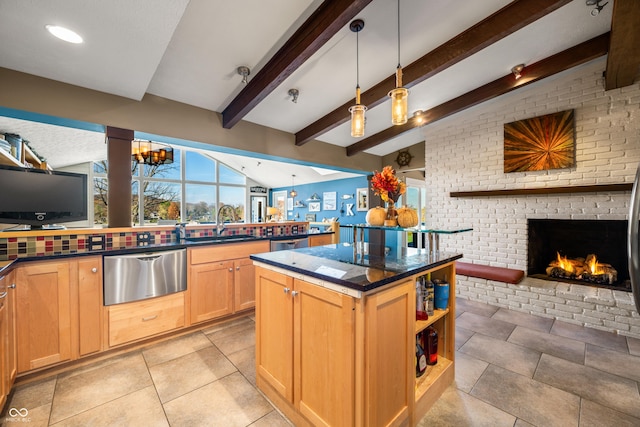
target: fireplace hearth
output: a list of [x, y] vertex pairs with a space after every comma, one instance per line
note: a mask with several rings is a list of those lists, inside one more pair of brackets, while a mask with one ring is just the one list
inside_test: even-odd
[[528, 276], [543, 279], [588, 285], [626, 291], [631, 291], [629, 278], [626, 245], [627, 221], [623, 220], [576, 220], [528, 219]]

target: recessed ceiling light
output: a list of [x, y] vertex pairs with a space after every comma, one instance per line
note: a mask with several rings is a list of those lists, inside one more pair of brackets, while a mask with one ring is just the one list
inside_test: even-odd
[[71, 43], [78, 44], [83, 42], [83, 38], [79, 35], [73, 31], [64, 27], [53, 25], [46, 25], [45, 27], [51, 34], [60, 39], [67, 42]]

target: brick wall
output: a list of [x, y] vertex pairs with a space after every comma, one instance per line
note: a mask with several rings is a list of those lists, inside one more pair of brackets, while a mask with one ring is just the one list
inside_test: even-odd
[[[473, 232], [441, 237], [441, 247], [445, 250], [464, 253], [464, 261], [527, 270], [527, 218], [584, 219], [628, 219], [630, 192], [590, 193], [515, 196], [452, 198], [448, 192], [484, 190], [532, 188], [632, 182], [640, 160], [640, 84], [604, 92], [602, 75], [606, 65], [605, 59], [601, 58], [437, 122], [424, 128], [427, 195], [427, 220], [429, 225], [446, 228], [473, 227]], [[526, 278], [519, 287], [478, 279], [459, 277], [458, 292], [461, 297], [485, 301], [492, 304], [626, 334], [640, 336], [640, 318], [633, 308], [629, 293], [597, 291], [587, 286], [569, 285]], [[576, 135], [576, 166], [568, 169], [504, 174], [503, 169], [503, 125], [509, 122], [561, 111], [575, 109]]]

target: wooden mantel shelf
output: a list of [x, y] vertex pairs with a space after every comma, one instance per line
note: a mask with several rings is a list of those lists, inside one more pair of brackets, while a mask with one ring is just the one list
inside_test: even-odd
[[633, 183], [623, 183], [621, 184], [605, 184], [595, 185], [573, 186], [534, 188], [511, 189], [503, 190], [464, 191], [460, 192], [450, 192], [450, 197], [476, 197], [499, 196], [512, 196], [527, 195], [546, 194], [569, 193], [601, 192], [624, 191], [632, 191]]

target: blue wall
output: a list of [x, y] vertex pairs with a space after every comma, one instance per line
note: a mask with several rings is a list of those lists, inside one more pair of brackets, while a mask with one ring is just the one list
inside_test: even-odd
[[[310, 213], [316, 215], [316, 221], [321, 221], [325, 218], [337, 217], [340, 224], [358, 224], [365, 223], [366, 211], [357, 211], [356, 206], [356, 188], [368, 188], [367, 176], [358, 177], [303, 185], [295, 185], [295, 189], [298, 194], [294, 200], [302, 202], [305, 206], [303, 207], [294, 207], [292, 211], [287, 211], [287, 220], [300, 221], [305, 221], [306, 214]], [[321, 210], [318, 212], [309, 212], [309, 202], [307, 201], [315, 192], [322, 200], [323, 196], [323, 192], [337, 192], [336, 210], [323, 210], [323, 204], [321, 199], [320, 204]], [[291, 191], [291, 186], [271, 189], [269, 196], [272, 204], [272, 193], [275, 191]], [[347, 216], [347, 204], [353, 204], [353, 216]], [[353, 197], [349, 199], [342, 199], [343, 195], [352, 195]]]

